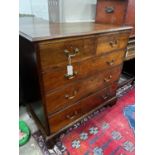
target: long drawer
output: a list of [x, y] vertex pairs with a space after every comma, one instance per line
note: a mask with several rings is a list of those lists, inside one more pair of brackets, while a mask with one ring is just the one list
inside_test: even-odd
[[61, 129], [67, 125], [71, 123], [82, 116], [95, 108], [100, 105], [104, 103], [103, 102], [107, 100], [116, 94], [117, 84], [115, 83], [114, 82], [111, 86], [104, 89], [95, 94], [84, 99], [78, 102], [72, 106], [62, 111], [60, 111], [54, 115], [53, 115], [50, 117], [49, 118], [50, 129], [51, 133], [57, 132], [57, 131]]
[[71, 77], [67, 77], [65, 76], [67, 71], [66, 70], [66, 66], [64, 67], [59, 67], [59, 69], [54, 69], [49, 72], [44, 73], [42, 74], [43, 80], [44, 90], [47, 92], [53, 89], [55, 89], [64, 85], [68, 84], [72, 82], [86, 77], [95, 74], [104, 70], [120, 64], [123, 62], [124, 58], [124, 51], [122, 50], [120, 51], [116, 51], [99, 57], [95, 57], [84, 61], [79, 63], [73, 63], [73, 66], [75, 74]]
[[44, 71], [51, 68], [56, 68], [59, 66], [65, 65], [68, 64], [68, 55], [74, 55], [74, 57], [72, 57], [72, 62], [77, 62], [94, 56], [95, 54], [95, 37], [93, 36], [89, 37], [83, 37], [76, 39], [77, 38], [67, 39], [63, 40], [63, 39], [55, 41], [49, 41], [41, 43], [38, 44], [39, 53], [40, 55], [41, 67], [42, 71]]
[[121, 66], [119, 66], [106, 71], [105, 71], [93, 76], [88, 78], [84, 80], [81, 80], [71, 84], [66, 87], [59, 90], [55, 92], [46, 94], [45, 96], [47, 109], [47, 113], [50, 114], [59, 110], [63, 108], [72, 104], [80, 99], [89, 95], [106, 87], [110, 84], [119, 79], [121, 68]]

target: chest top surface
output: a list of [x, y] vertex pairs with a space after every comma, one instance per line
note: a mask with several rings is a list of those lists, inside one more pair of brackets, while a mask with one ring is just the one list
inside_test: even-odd
[[47, 40], [63, 38], [78, 36], [81, 36], [95, 34], [103, 33], [120, 31], [123, 30], [127, 30], [132, 29], [132, 27], [126, 26], [122, 26], [106, 24], [100, 24], [92, 22], [65, 23], [50, 23], [50, 22], [39, 18], [33, 17], [20, 17], [19, 20], [19, 35], [27, 39], [32, 42]]

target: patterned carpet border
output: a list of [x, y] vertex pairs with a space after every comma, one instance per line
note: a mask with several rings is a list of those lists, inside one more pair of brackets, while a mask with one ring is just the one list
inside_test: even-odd
[[[57, 141], [56, 146], [55, 144], [54, 148], [49, 150], [46, 146], [44, 137], [42, 135], [41, 131], [38, 131], [32, 134], [32, 135], [36, 141], [42, 151], [43, 154], [46, 155], [63, 155], [64, 153], [69, 155], [69, 153], [66, 148], [61, 142], [59, 139], [60, 139], [66, 134], [67, 134], [73, 130], [77, 128], [81, 125], [85, 123], [92, 118], [104, 110], [106, 109], [104, 107], [94, 112], [88, 116], [76, 123], [67, 130], [62, 134], [60, 135], [58, 140]], [[135, 87], [133, 86], [129, 84], [130, 85], [125, 85], [125, 86], [118, 89], [117, 92], [117, 97], [119, 98], [126, 94], [127, 93], [132, 89]]]

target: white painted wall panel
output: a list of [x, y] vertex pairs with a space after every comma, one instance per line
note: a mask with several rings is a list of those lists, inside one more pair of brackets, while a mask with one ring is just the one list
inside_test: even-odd
[[32, 0], [19, 0], [19, 13], [24, 14], [32, 14], [31, 1]]
[[90, 21], [94, 21], [95, 19], [96, 6], [97, 0], [61, 0], [60, 16], [61, 22], [75, 22]]
[[[96, 6], [97, 0], [20, 0], [19, 3], [20, 5], [19, 12], [25, 14], [32, 14], [36, 16], [44, 19], [49, 20], [53, 22], [79, 22], [94, 21], [95, 19]], [[52, 3], [56, 3], [57, 1], [58, 6], [56, 5], [51, 6]], [[51, 10], [49, 11], [48, 9], [50, 8]], [[47, 5], [51, 4], [50, 5], [50, 6]]]
[[47, 20], [49, 19], [48, 6], [48, 0], [20, 0], [19, 3], [19, 13], [24, 14], [31, 14], [36, 16], [37, 17], [42, 18]]
[[35, 16], [48, 20], [49, 19], [48, 8], [48, 0], [31, 0], [32, 6], [32, 12]]

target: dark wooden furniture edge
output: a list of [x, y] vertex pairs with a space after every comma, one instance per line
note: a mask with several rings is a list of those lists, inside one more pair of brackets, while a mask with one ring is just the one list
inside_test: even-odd
[[114, 101], [118, 98], [116, 97], [117, 96], [113, 97], [110, 99], [106, 101], [99, 106], [89, 112], [76, 120], [68, 125], [66, 126], [62, 129], [55, 133], [51, 135], [46, 137], [46, 139], [47, 141], [56, 136], [59, 134], [60, 134], [66, 130], [74, 124], [86, 117], [90, 115], [92, 113], [96, 111], [104, 106], [108, 106], [109, 104], [109, 106], [114, 105], [110, 103]]
[[102, 33], [104, 34], [105, 33], [117, 32], [118, 31], [130, 30], [134, 27], [130, 26], [121, 26], [117, 28], [108, 29], [103, 31], [104, 30], [96, 30], [95, 32], [95, 30], [91, 32], [83, 32], [78, 34], [78, 33], [73, 34], [59, 35], [51, 37], [52, 36], [46, 36], [39, 38], [41, 37], [32, 37], [28, 35], [23, 32], [19, 31], [19, 35], [24, 38], [25, 38], [30, 41], [33, 42], [37, 42], [49, 40], [59, 39], [63, 39], [73, 37], [80, 37], [84, 36], [88, 35], [87, 36], [91, 35], [95, 35], [96, 33], [96, 35]]
[[84, 118], [88, 116], [99, 109], [105, 106], [111, 106], [115, 104], [117, 100], [117, 97], [115, 96], [111, 98], [100, 105], [86, 114], [79, 118], [73, 122], [69, 124], [57, 132], [48, 136], [44, 128], [41, 124], [39, 120], [33, 111], [30, 105], [27, 105], [28, 113], [29, 111], [30, 116], [32, 116], [36, 123], [38, 127], [41, 131], [42, 132], [45, 139], [45, 141], [48, 148], [49, 146], [50, 150], [52, 146], [53, 147], [56, 141], [59, 137], [61, 134], [62, 133], [64, 132], [70, 127], [74, 124], [78, 122]]
[[41, 131], [44, 136], [47, 136], [48, 134], [45, 128], [42, 126], [40, 121], [34, 112], [30, 104], [26, 105], [26, 106], [29, 116], [33, 118], [37, 126]]

